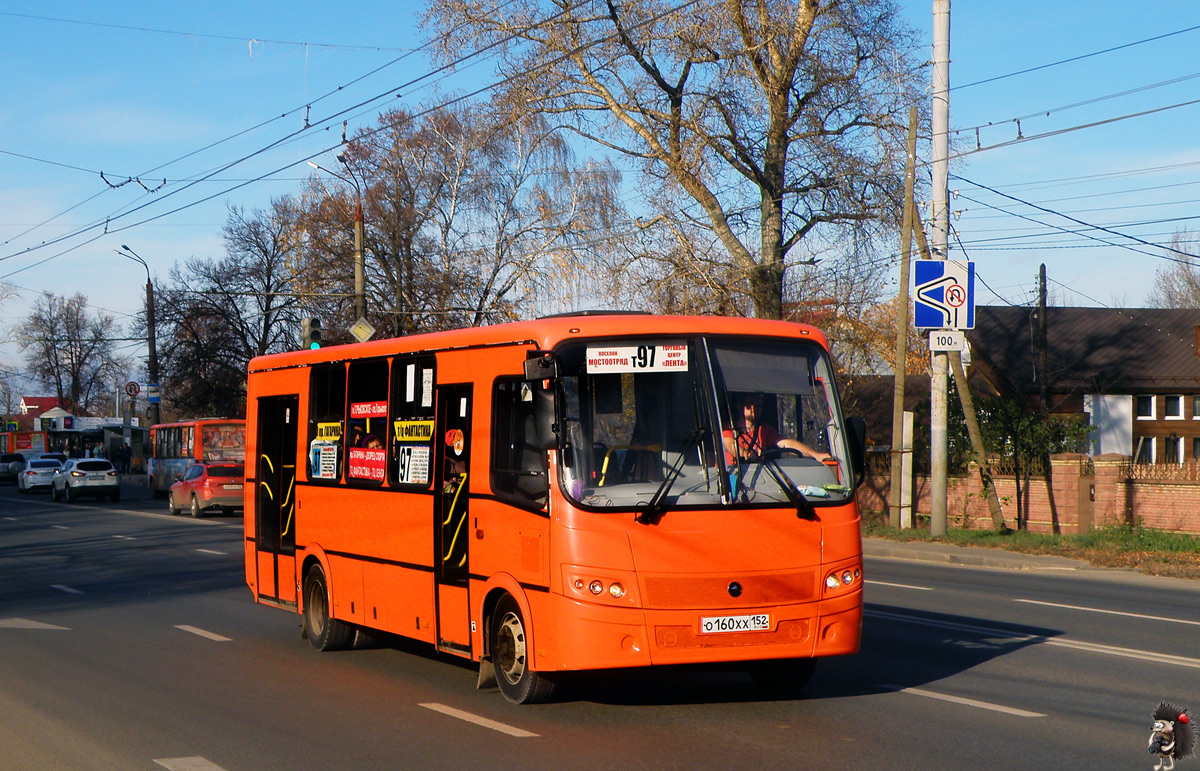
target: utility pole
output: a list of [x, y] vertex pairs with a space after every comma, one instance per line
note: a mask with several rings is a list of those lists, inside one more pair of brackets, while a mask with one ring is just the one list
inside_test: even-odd
[[[932, 136], [932, 250], [934, 259], [947, 260], [949, 222], [948, 189], [949, 62], [950, 0], [934, 0], [932, 118], [931, 122]], [[931, 536], [941, 536], [947, 533], [948, 415], [948, 357], [946, 352], [935, 352], [932, 359], [931, 390]]]
[[[365, 318], [365, 285], [363, 253], [363, 234], [364, 220], [362, 202], [362, 190], [353, 174], [348, 178], [319, 165], [310, 159], [306, 164], [316, 170], [323, 171], [351, 185], [356, 190], [356, 210], [354, 220], [354, 266], [355, 322]], [[338, 155], [337, 159], [350, 171], [344, 155]]]
[[916, 149], [917, 110], [915, 105], [910, 107], [905, 180], [905, 192], [901, 247], [901, 267], [897, 315], [897, 327], [894, 368], [893, 421], [891, 459], [891, 483], [889, 497], [890, 527], [897, 528], [907, 525], [903, 510], [906, 504], [909, 508], [907, 520], [911, 523], [911, 500], [905, 501], [902, 492], [904, 488], [903, 479], [906, 468], [905, 453], [912, 454], [904, 445], [904, 403], [909, 315], [908, 310], [908, 292], [914, 213], [915, 157]]
[[1040, 265], [1039, 276], [1038, 315], [1037, 337], [1039, 364], [1037, 376], [1039, 381], [1040, 414], [1044, 416], [1049, 412], [1048, 366], [1047, 317], [1047, 288], [1046, 267], [1044, 263]]

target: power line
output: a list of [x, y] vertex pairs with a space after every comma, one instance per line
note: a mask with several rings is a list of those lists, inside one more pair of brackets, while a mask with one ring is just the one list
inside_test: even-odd
[[950, 90], [960, 90], [1049, 68], [1109, 53], [1168, 38], [1200, 29], [1200, 24], [1186, 28], [1140, 40], [1040, 65], [1009, 73], [980, 80], [954, 87]]

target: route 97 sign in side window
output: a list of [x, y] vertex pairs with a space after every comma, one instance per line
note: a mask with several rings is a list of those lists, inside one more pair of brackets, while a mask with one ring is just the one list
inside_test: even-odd
[[688, 367], [688, 348], [685, 343], [673, 344], [622, 345], [614, 346], [588, 346], [586, 354], [587, 360], [587, 373], [592, 374], [642, 372], [669, 372], [686, 371]]

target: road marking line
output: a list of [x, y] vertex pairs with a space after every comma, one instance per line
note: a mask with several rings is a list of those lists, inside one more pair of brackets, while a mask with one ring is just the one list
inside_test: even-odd
[[212, 632], [207, 631], [199, 628], [187, 625], [176, 625], [175, 628], [218, 642], [231, 641], [231, 639]]
[[8, 619], [0, 619], [0, 628], [15, 629], [59, 630], [70, 631], [70, 628], [30, 620], [21, 618], [10, 618]]
[[51, 588], [70, 594], [80, 595], [84, 593], [83, 591], [72, 588], [64, 585], [51, 585]]
[[1104, 609], [1032, 600], [1014, 598], [1013, 602], [1018, 602], [1066, 609], [1086, 611], [1137, 618], [1154, 621], [1177, 623], [1200, 626], [1200, 621], [1187, 620]]
[[940, 621], [874, 610], [864, 610], [864, 615], [938, 628], [977, 634], [995, 638], [997, 642], [1017, 644], [1022, 643], [1043, 644], [1108, 655], [1118, 656], [1200, 669], [1200, 659], [1191, 658], [1147, 651], [1073, 640], [1061, 637], [1047, 637], [1043, 635], [1020, 634], [1007, 630]]
[[202, 553], [221, 556], [225, 556], [225, 552], [201, 548], [196, 549], [196, 552]]
[[538, 737], [538, 734], [530, 732], [441, 704], [437, 703], [423, 703], [419, 706], [487, 728], [519, 738]]
[[155, 763], [172, 771], [225, 771], [223, 768], [213, 763], [202, 757], [198, 756], [194, 757], [154, 759]]
[[14, 517], [7, 516], [3, 518], [7, 521], [17, 521], [19, 520], [15, 517]]
[[883, 684], [879, 687], [887, 688], [895, 691], [917, 695], [963, 705], [976, 707], [1021, 717], [1028, 717], [1035, 718], [1046, 717], [1043, 714], [983, 701], [949, 695], [927, 690], [888, 684]]
[[131, 540], [136, 540], [136, 537], [134, 537], [123, 535], [114, 535], [113, 537], [114, 539]]
[[885, 586], [923, 591], [932, 591], [933, 589], [929, 587], [910, 585], [873, 580], [866, 580], [865, 583], [870, 584]]
[[71, 529], [67, 526], [59, 525], [54, 525], [53, 524], [52, 529], [67, 530]]

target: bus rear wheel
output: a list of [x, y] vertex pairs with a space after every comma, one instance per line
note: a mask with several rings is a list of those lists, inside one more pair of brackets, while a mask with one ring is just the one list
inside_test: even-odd
[[354, 626], [330, 617], [329, 595], [325, 576], [320, 566], [314, 566], [307, 574], [304, 584], [304, 619], [308, 639], [314, 649], [320, 651], [340, 650], [346, 648], [354, 636]]
[[545, 676], [533, 670], [529, 665], [527, 629], [518, 604], [511, 596], [506, 594], [498, 602], [492, 617], [490, 651], [499, 689], [506, 699], [516, 704], [537, 703], [551, 698], [557, 685]]

